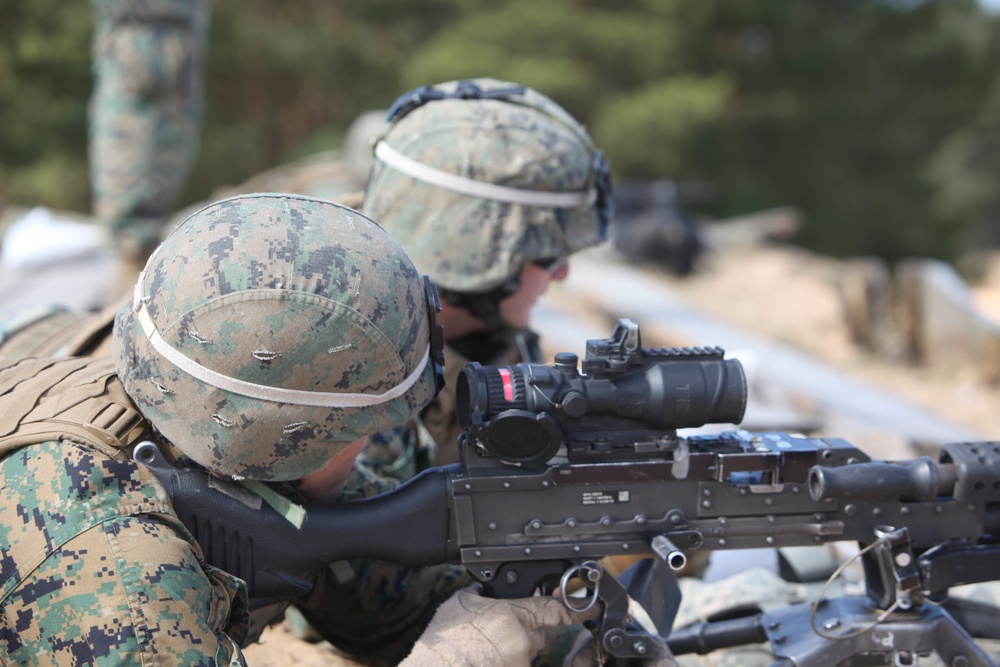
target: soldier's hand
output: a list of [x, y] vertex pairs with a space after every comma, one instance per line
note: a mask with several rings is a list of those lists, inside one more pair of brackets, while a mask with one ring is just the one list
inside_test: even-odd
[[544, 644], [543, 628], [578, 623], [598, 615], [599, 611], [596, 607], [582, 613], [569, 610], [558, 597], [542, 596], [506, 600], [487, 598], [480, 595], [471, 587], [460, 591], [442, 605], [407, 659], [402, 663], [400, 667], [422, 667], [426, 665], [446, 665], [467, 667], [502, 665], [512, 667], [526, 667]]

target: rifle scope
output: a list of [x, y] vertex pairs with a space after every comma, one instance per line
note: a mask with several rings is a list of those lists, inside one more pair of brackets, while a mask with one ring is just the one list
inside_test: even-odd
[[610, 339], [588, 341], [586, 357], [578, 370], [576, 354], [558, 353], [553, 365], [523, 363], [502, 367], [469, 363], [460, 375], [456, 386], [458, 420], [463, 429], [479, 430], [478, 442], [504, 461], [530, 467], [546, 462], [557, 450], [563, 435], [574, 432], [607, 430], [607, 426], [664, 432], [716, 423], [740, 423], [746, 407], [747, 383], [739, 361], [725, 358], [721, 348], [641, 348], [637, 324], [621, 319]]

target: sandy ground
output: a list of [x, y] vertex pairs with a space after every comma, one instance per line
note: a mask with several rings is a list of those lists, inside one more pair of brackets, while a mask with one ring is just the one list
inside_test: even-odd
[[[1000, 433], [996, 407], [1000, 402], [1000, 387], [985, 386], [959, 373], [946, 373], [905, 365], [893, 360], [883, 359], [859, 349], [851, 343], [835, 283], [840, 267], [836, 261], [815, 256], [796, 248], [767, 246], [733, 251], [713, 256], [706, 267], [693, 279], [669, 280], [694, 306], [728, 322], [767, 337], [788, 343], [832, 365], [856, 378], [908, 399], [929, 411], [991, 437]], [[1000, 319], [1000, 262], [991, 262], [986, 278], [972, 288], [974, 297], [984, 314]]]
[[351, 667], [358, 664], [336, 654], [325, 644], [315, 644], [299, 640], [294, 637], [288, 624], [283, 622], [266, 630], [258, 642], [244, 650], [246, 661], [251, 667]]

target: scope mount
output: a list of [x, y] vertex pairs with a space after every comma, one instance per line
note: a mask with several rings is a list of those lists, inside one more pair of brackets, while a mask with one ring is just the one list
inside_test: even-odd
[[620, 318], [610, 337], [603, 339], [591, 339], [586, 342], [586, 356], [581, 365], [581, 370], [584, 374], [599, 376], [626, 371], [629, 367], [642, 364], [642, 350], [640, 330], [638, 324], [629, 318]]

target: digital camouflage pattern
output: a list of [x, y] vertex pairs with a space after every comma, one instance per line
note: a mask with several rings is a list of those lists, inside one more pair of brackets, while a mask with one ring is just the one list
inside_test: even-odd
[[75, 358], [6, 360], [0, 363], [0, 580], [3, 584], [0, 663], [9, 664], [4, 654], [18, 664], [118, 664], [116, 660], [139, 662], [140, 653], [148, 664], [156, 653], [182, 664], [199, 664], [194, 656], [215, 655], [235, 660], [245, 631], [246, 590], [243, 583], [202, 563], [200, 551], [176, 516], [164, 490], [149, 470], [130, 461], [128, 448], [150, 430], [117, 381], [110, 359]]
[[[436, 443], [427, 433], [419, 417], [415, 417], [405, 424], [373, 434], [368, 445], [357, 458], [381, 477], [405, 481], [413, 477], [421, 471], [434, 465], [436, 460]], [[442, 391], [448, 391], [446, 386]]]
[[[485, 292], [518, 275], [525, 264], [537, 259], [562, 258], [602, 240], [601, 214], [596, 206], [565, 208], [525, 206], [476, 197], [433, 186], [404, 174], [376, 159], [369, 178], [362, 211], [378, 221], [403, 245], [421, 272], [427, 273], [440, 288], [461, 292]], [[505, 99], [442, 99], [425, 102], [394, 122], [381, 139], [401, 154], [429, 167], [482, 182], [523, 189], [556, 192], [582, 192], [594, 185], [596, 149], [584, 128], [552, 100], [531, 89]], [[485, 91], [516, 87], [512, 83], [478, 78], [472, 82]], [[433, 86], [435, 90], [454, 90], [458, 81]]]
[[[149, 435], [148, 425], [135, 412], [106, 359], [77, 358], [57, 360], [30, 359], [0, 364], [0, 577], [4, 593], [0, 603], [0, 664], [156, 664], [243, 664], [239, 648], [248, 640], [246, 588], [241, 581], [206, 564], [194, 539], [177, 519], [165, 491], [148, 469], [131, 461], [129, 444]], [[463, 569], [455, 567], [409, 568], [376, 562], [352, 561], [354, 576], [341, 581], [332, 576], [322, 578], [310, 598], [300, 603], [344, 652], [360, 652], [355, 657], [368, 662], [401, 660], [442, 601], [468, 581]], [[359, 466], [343, 491], [329, 502], [361, 499], [396, 487]], [[86, 446], [70, 437], [46, 440], [50, 434], [79, 433]], [[274, 489], [294, 493], [283, 483]], [[132, 417], [119, 411], [132, 407]]]
[[[436, 393], [435, 366], [428, 360], [430, 331], [424, 282], [403, 251], [380, 226], [356, 211], [325, 201], [291, 195], [259, 194], [230, 198], [203, 208], [173, 232], [149, 259], [132, 305], [120, 311], [113, 344], [116, 367], [129, 395], [163, 435], [194, 460], [217, 473], [263, 480], [293, 480], [319, 470], [350, 442], [409, 420]], [[376, 403], [367, 407], [317, 407], [246, 395], [212, 386], [166, 359], [152, 344], [140, 321], [142, 310], [168, 346], [205, 370], [255, 386], [328, 394], [339, 404], [358, 398]], [[400, 395], [387, 400], [379, 395], [406, 387], [407, 377], [416, 381]]]
[[163, 489], [147, 469], [128, 460], [118, 461], [72, 442], [49, 442], [20, 449], [0, 460], [0, 557], [4, 598], [0, 604], [0, 644], [3, 664], [40, 665], [183, 664], [187, 665], [242, 664], [240, 645], [246, 630], [246, 591], [244, 583], [206, 565], [194, 540], [176, 517]]
[[97, 19], [93, 42], [93, 67], [95, 84], [90, 103], [90, 155], [93, 207], [96, 217], [106, 226], [122, 254], [144, 258], [159, 240], [164, 222], [173, 209], [197, 150], [203, 95], [203, 66], [211, 8], [211, 0], [92, 0]]

